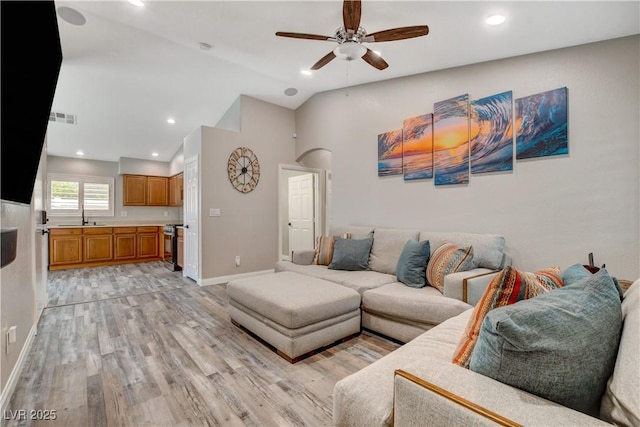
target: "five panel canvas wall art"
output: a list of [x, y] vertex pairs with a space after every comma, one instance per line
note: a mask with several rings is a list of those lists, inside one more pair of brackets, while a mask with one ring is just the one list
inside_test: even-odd
[[434, 179], [435, 185], [459, 185], [468, 183], [470, 174], [511, 171], [515, 155], [516, 160], [568, 154], [567, 88], [563, 87], [513, 100], [512, 90], [470, 101], [468, 93], [435, 103], [433, 112], [405, 119], [401, 128], [378, 134], [378, 173], [380, 177], [396, 175], [402, 175], [405, 181]]

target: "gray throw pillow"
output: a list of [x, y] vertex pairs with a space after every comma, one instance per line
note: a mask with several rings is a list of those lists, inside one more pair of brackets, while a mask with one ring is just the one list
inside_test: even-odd
[[605, 269], [542, 295], [490, 311], [484, 319], [476, 345], [471, 355], [469, 368], [476, 372], [598, 418], [600, 404], [607, 382], [613, 371], [619, 344], [622, 325], [621, 303], [614, 282]]
[[327, 269], [355, 271], [361, 271], [368, 270], [369, 257], [373, 241], [373, 238], [359, 239], [345, 239], [337, 237], [334, 244], [333, 260], [329, 265]]
[[[584, 267], [584, 265], [578, 263], [569, 267], [562, 271], [562, 280], [565, 286], [573, 283], [577, 281], [586, 277], [589, 277], [592, 273]], [[611, 277], [614, 283], [619, 294], [621, 301], [624, 293], [616, 277]]]
[[430, 245], [428, 240], [420, 242], [412, 240], [408, 240], [405, 245], [398, 260], [396, 271], [396, 275], [399, 282], [411, 287], [420, 288], [426, 286], [426, 268], [430, 253]]

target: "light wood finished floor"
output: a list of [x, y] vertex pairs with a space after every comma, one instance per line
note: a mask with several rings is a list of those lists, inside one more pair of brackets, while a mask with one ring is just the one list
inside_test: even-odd
[[[200, 286], [156, 262], [50, 272], [49, 291], [52, 307], [45, 309], [19, 381], [4, 414], [3, 426], [274, 426], [327, 426], [332, 424], [332, 389], [338, 380], [366, 366], [397, 348], [398, 344], [366, 332], [351, 340], [332, 347], [292, 365], [261, 343], [232, 324], [228, 316], [225, 285]], [[55, 421], [36, 421], [28, 419], [30, 410], [55, 410]], [[6, 420], [20, 410], [26, 410], [27, 420]]]

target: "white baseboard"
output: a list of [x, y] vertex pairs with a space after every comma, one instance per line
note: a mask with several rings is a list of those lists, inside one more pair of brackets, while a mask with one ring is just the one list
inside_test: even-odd
[[221, 276], [199, 280], [198, 284], [201, 286], [213, 285], [226, 283], [232, 280], [251, 277], [261, 275], [267, 274], [274, 273], [273, 269], [265, 270], [253, 272], [237, 274], [233, 275]]
[[22, 371], [25, 360], [30, 350], [32, 342], [37, 330], [37, 323], [32, 326], [15, 365], [7, 382], [2, 392], [0, 399], [0, 409], [3, 415], [11, 397], [12, 396], [19, 378]]

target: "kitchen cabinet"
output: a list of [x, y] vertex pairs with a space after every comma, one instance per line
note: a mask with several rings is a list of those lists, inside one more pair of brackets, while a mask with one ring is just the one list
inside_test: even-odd
[[83, 262], [98, 262], [109, 261], [113, 259], [113, 228], [104, 228], [88, 228], [83, 230], [84, 238], [84, 257]]
[[123, 175], [123, 206], [145, 206], [147, 198], [147, 177], [139, 175]]
[[137, 255], [137, 244], [136, 246], [137, 238], [136, 234], [137, 230], [136, 227], [115, 227], [113, 232], [114, 244], [114, 260], [126, 260], [135, 259]]
[[147, 206], [169, 206], [169, 188], [168, 184], [169, 180], [167, 177], [153, 176], [147, 176]]
[[169, 178], [160, 176], [131, 175], [125, 174], [123, 177], [123, 206], [169, 206]]
[[49, 229], [50, 246], [49, 253], [49, 264], [52, 266], [60, 265], [81, 263], [83, 258], [83, 253], [82, 249], [83, 245], [83, 233], [81, 228], [66, 228], [62, 229]]
[[177, 230], [177, 265], [181, 268], [183, 268], [184, 260], [184, 230], [182, 227], [178, 227]]
[[184, 174], [180, 173], [169, 178], [169, 206], [183, 206], [183, 175]]
[[160, 255], [160, 232], [159, 227], [137, 227], [138, 253], [137, 258], [158, 258]]
[[162, 261], [160, 249], [162, 226], [139, 226], [97, 227], [85, 226], [87, 227], [59, 228], [53, 227], [49, 229], [49, 270], [118, 264], [135, 262]]

